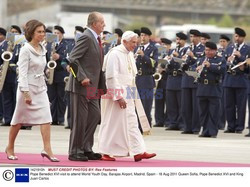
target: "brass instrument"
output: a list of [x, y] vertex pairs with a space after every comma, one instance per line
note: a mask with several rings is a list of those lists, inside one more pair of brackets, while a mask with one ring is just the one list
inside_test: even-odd
[[227, 72], [231, 74], [234, 73], [236, 73], [234, 69], [233, 71], [232, 68], [234, 65], [234, 63], [233, 63], [235, 59], [236, 55], [235, 57], [234, 53], [239, 50], [239, 44], [237, 43], [236, 42], [235, 47], [232, 53], [233, 57], [233, 59], [229, 62], [227, 63], [228, 67], [228, 68]]
[[10, 60], [11, 60], [13, 56], [13, 52], [12, 52], [14, 47], [14, 43], [12, 41], [8, 41], [8, 46], [7, 51], [3, 52], [1, 56], [1, 58], [2, 58], [4, 62], [3, 63], [0, 67], [0, 92], [1, 94], [4, 84], [8, 69]]
[[135, 60], [137, 60], [138, 56], [139, 56], [138, 52], [139, 50], [143, 50], [144, 46], [143, 45], [139, 45], [141, 46], [138, 46], [137, 50], [134, 55]]
[[186, 61], [189, 55], [187, 54], [191, 51], [193, 51], [193, 47], [194, 49], [193, 44], [191, 44], [188, 48], [185, 54], [186, 55], [183, 55], [182, 59]]
[[154, 79], [156, 82], [160, 81], [162, 77], [161, 73], [157, 72], [153, 74]]
[[67, 89], [69, 82], [69, 76], [65, 76], [67, 77], [64, 77], [65, 89], [66, 92], [67, 90]]
[[64, 81], [66, 85], [67, 84], [69, 80], [69, 76], [65, 76], [67, 77], [64, 77]]
[[164, 59], [159, 59], [158, 64], [159, 62], [156, 73], [153, 74], [153, 77], [157, 84], [162, 78], [162, 74], [161, 73], [166, 70], [167, 66], [168, 63], [169, 65], [169, 61]]
[[55, 42], [52, 42], [52, 49], [51, 53], [50, 60], [47, 64], [47, 66], [49, 70], [47, 81], [50, 86], [53, 82], [54, 76], [54, 71], [57, 65], [56, 60], [55, 62], [52, 58], [52, 54], [56, 53], [55, 52]]

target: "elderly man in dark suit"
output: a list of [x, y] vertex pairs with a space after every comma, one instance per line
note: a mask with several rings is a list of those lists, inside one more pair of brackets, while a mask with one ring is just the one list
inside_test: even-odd
[[88, 25], [87, 29], [77, 41], [68, 59], [69, 62], [77, 65], [77, 71], [74, 69], [76, 77], [71, 73], [69, 81], [69, 86], [67, 89], [70, 93], [71, 106], [70, 107], [72, 129], [71, 130], [69, 146], [69, 155], [68, 160], [77, 161], [100, 160], [101, 155], [93, 152], [92, 148], [94, 143], [94, 133], [97, 125], [100, 120], [100, 109], [97, 95], [98, 93], [97, 87], [100, 89], [100, 80], [104, 79], [102, 72], [101, 73], [103, 58], [103, 51], [99, 35], [103, 32], [105, 25], [104, 19], [102, 14], [97, 12], [91, 12], [88, 17]]

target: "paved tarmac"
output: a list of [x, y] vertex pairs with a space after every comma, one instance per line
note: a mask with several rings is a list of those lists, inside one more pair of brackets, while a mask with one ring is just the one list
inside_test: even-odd
[[[157, 153], [157, 159], [184, 161], [197, 161], [212, 162], [235, 163], [250, 163], [250, 137], [244, 137], [244, 135], [248, 133], [248, 129], [244, 129], [243, 134], [225, 134], [221, 130], [216, 138], [199, 138], [198, 135], [184, 135], [179, 131], [165, 131], [165, 128], [156, 127], [152, 129], [152, 134], [144, 137], [146, 143], [147, 151]], [[42, 150], [42, 141], [39, 126], [37, 126], [32, 128], [32, 130], [20, 130], [16, 141], [16, 145], [15, 149], [16, 153], [35, 153], [39, 154]], [[52, 126], [52, 145], [54, 154], [62, 154], [67, 155], [70, 130], [66, 129], [62, 126]], [[5, 148], [7, 144], [9, 127], [0, 126], [0, 152], [4, 152]], [[95, 140], [94, 151], [97, 151], [97, 141], [98, 127], [95, 136]]]

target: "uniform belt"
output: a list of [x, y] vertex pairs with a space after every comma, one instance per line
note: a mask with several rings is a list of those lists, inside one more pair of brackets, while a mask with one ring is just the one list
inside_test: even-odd
[[172, 76], [176, 77], [174, 76], [179, 76], [183, 74], [179, 71], [174, 71], [172, 72], [168, 75]]
[[219, 84], [219, 81], [218, 80], [214, 80], [202, 79], [203, 80], [199, 80], [199, 83], [207, 85], [215, 85]]
[[245, 73], [243, 72], [238, 71], [234, 70], [232, 70], [228, 72], [230, 74], [234, 76], [237, 75], [243, 75]]
[[139, 73], [138, 71], [137, 76], [139, 76], [152, 75], [154, 74], [151, 73], [147, 73], [143, 72]]

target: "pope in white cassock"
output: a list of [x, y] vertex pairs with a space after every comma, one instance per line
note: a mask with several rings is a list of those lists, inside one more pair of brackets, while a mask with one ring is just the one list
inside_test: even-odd
[[99, 131], [99, 141], [98, 145], [99, 151], [102, 155], [102, 160], [109, 161], [115, 161], [115, 156], [134, 156], [134, 161], [139, 161], [143, 159], [148, 159], [157, 155], [154, 153], [150, 154], [145, 152], [146, 151], [143, 137], [138, 127], [138, 119], [135, 110], [137, 106], [136, 104], [140, 99], [136, 98], [138, 94], [133, 94], [137, 91], [135, 84], [135, 77], [137, 73], [133, 51], [137, 45], [137, 34], [131, 31], [126, 31], [122, 36], [122, 44], [111, 49], [105, 57], [104, 62], [103, 69], [106, 75], [106, 83], [108, 91], [106, 95], [102, 96], [101, 105], [101, 123]]

